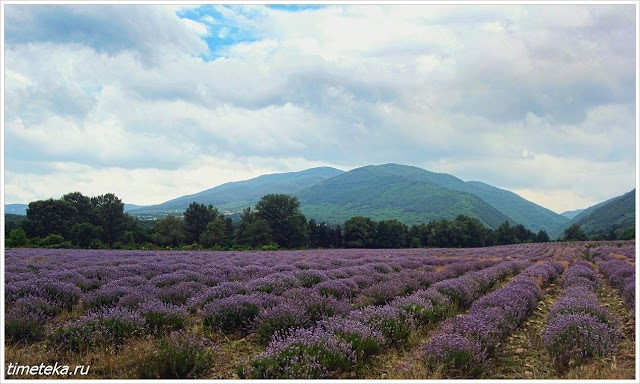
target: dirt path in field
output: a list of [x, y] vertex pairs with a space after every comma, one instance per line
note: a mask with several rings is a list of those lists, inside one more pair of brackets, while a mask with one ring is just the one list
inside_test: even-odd
[[524, 379], [528, 380], [539, 379], [550, 379], [557, 378], [553, 366], [553, 362], [545, 350], [542, 341], [547, 316], [562, 291], [559, 280], [543, 288], [544, 299], [539, 302], [538, 308], [522, 325], [519, 331], [513, 334], [498, 348], [492, 369], [485, 373], [483, 378], [500, 379]]
[[605, 306], [619, 321], [618, 331], [620, 335], [618, 353], [608, 358], [596, 358], [578, 367], [571, 368], [567, 372], [560, 374], [555, 370], [553, 362], [543, 346], [542, 339], [545, 329], [547, 315], [562, 291], [558, 281], [544, 289], [545, 297], [535, 312], [523, 325], [520, 331], [514, 334], [500, 347], [494, 362], [494, 368], [486, 372], [483, 378], [500, 379], [524, 379], [528, 380], [563, 379], [603, 379], [607, 380], [620, 379], [633, 379], [635, 374], [635, 317], [633, 312], [625, 306], [617, 292], [607, 284], [605, 279], [601, 277], [598, 299], [599, 303]]
[[611, 287], [607, 282], [605, 277], [600, 275], [600, 287], [597, 293], [599, 303], [607, 308], [611, 315], [615, 316], [618, 320], [618, 325], [617, 329], [619, 336], [617, 353], [613, 356], [606, 358], [595, 359], [587, 364], [569, 370], [563, 379], [601, 379], [612, 380], [623, 379], [630, 380], [635, 378], [635, 313], [628, 307], [624, 304], [618, 291]]

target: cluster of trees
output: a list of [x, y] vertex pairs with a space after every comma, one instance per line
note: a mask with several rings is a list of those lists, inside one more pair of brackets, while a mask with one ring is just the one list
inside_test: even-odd
[[271, 194], [263, 196], [255, 206], [244, 209], [236, 221], [224, 215], [216, 207], [192, 202], [181, 217], [171, 216], [151, 221], [141, 221], [125, 213], [122, 201], [112, 193], [88, 198], [77, 191], [59, 198], [30, 202], [25, 220], [13, 222], [6, 241], [7, 247], [33, 246], [54, 247], [111, 248], [134, 248], [179, 247], [227, 249], [238, 248], [358, 248], [449, 247], [477, 247], [528, 242], [549, 242], [549, 236], [542, 230], [536, 234], [521, 225], [512, 226], [508, 221], [495, 230], [485, 227], [478, 219], [461, 215], [453, 220], [445, 219], [409, 227], [396, 219], [376, 221], [366, 217], [352, 217], [342, 225], [333, 226], [307, 219], [301, 212], [298, 198], [283, 194]]
[[7, 246], [81, 247], [86, 248], [96, 248], [111, 247], [118, 243], [135, 243], [142, 240], [143, 234], [136, 219], [124, 213], [124, 203], [115, 195], [111, 193], [94, 197], [85, 196], [79, 192], [65, 194], [61, 199], [50, 199], [31, 202], [27, 210], [27, 215], [25, 219], [20, 221], [18, 226], [11, 229], [6, 239]]
[[415, 247], [477, 247], [534, 242], [550, 242], [549, 236], [542, 229], [537, 235], [520, 224], [512, 227], [507, 220], [495, 230], [487, 228], [476, 218], [460, 215], [453, 220], [444, 219], [423, 224], [408, 227], [395, 219], [376, 222], [370, 218], [360, 217], [354, 217], [345, 222], [344, 237], [346, 247], [365, 247], [388, 248]]

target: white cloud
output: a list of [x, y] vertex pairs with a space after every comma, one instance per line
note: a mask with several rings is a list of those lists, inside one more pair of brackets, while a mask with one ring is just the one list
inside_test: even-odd
[[[7, 6], [5, 60], [6, 197], [11, 203], [35, 198], [54, 177], [64, 181], [60, 187], [87, 187], [89, 194], [101, 194], [109, 175], [129, 203], [155, 203], [226, 182], [270, 172], [301, 170], [308, 166], [332, 164], [343, 169], [374, 163], [400, 162], [482, 181], [526, 194], [545, 206], [562, 211], [629, 191], [635, 179], [635, 21], [633, 6], [524, 6], [342, 5], [292, 12], [257, 6], [219, 6], [196, 8], [189, 6]], [[63, 164], [56, 168], [29, 168], [36, 164]], [[135, 192], [126, 188], [138, 180]]]

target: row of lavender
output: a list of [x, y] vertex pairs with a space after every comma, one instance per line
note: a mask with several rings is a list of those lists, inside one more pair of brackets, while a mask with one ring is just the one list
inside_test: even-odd
[[367, 361], [374, 355], [383, 351], [390, 346], [406, 344], [417, 326], [435, 322], [467, 308], [500, 281], [526, 267], [531, 262], [521, 261], [507, 261], [481, 270], [467, 273], [459, 277], [440, 281], [425, 289], [400, 297], [385, 305], [365, 307], [342, 316], [329, 317], [311, 327], [301, 328], [280, 329], [269, 344], [266, 351], [256, 356], [247, 364], [238, 370], [241, 378], [270, 378], [274, 379], [295, 378], [301, 379], [334, 377], [341, 372], [348, 371]]
[[[274, 330], [268, 324], [274, 313], [288, 312], [294, 325], [304, 325], [335, 314], [343, 314], [355, 307], [385, 303], [400, 295], [409, 293], [441, 280], [498, 263], [486, 259], [495, 257], [490, 252], [472, 260], [455, 257], [441, 257], [409, 251], [404, 254], [376, 252], [349, 252], [348, 257], [340, 252], [309, 252], [220, 254], [192, 253], [179, 254], [117, 253], [75, 251], [18, 250], [7, 252], [7, 267], [5, 293], [7, 336], [10, 340], [39, 340], [47, 333], [57, 342], [76, 350], [93, 341], [87, 338], [107, 332], [110, 341], [123, 341], [126, 335], [136, 335], [146, 331], [159, 332], [182, 328], [189, 311], [203, 317], [205, 325], [225, 331], [242, 331], [251, 326], [260, 330], [260, 338], [267, 339]], [[44, 325], [60, 312], [84, 312], [84, 316], [47, 332]], [[254, 319], [259, 313], [264, 326], [256, 327]], [[117, 329], [105, 329], [105, 324]]]
[[580, 364], [590, 357], [597, 356], [608, 356], [615, 352], [617, 340], [616, 330], [616, 319], [612, 317], [605, 307], [599, 304], [595, 293], [599, 284], [597, 273], [589, 263], [583, 262], [577, 262], [567, 269], [562, 280], [563, 293], [551, 310], [548, 316], [546, 329], [543, 338], [543, 342], [556, 364], [557, 369], [561, 371], [571, 366]]
[[606, 278], [611, 285], [619, 291], [625, 304], [633, 310], [635, 310], [635, 303], [636, 279], [635, 266], [634, 266], [624, 261], [605, 256], [594, 259], [598, 267], [598, 269]]
[[487, 360], [494, 355], [496, 346], [517, 329], [520, 325], [538, 307], [538, 302], [542, 297], [542, 288], [557, 278], [564, 268], [561, 264], [552, 262], [536, 264], [529, 267], [502, 288], [484, 296], [474, 303], [466, 314], [457, 316], [444, 323], [437, 334], [423, 348], [424, 358], [431, 371], [441, 370], [448, 377], [478, 377], [487, 364]]

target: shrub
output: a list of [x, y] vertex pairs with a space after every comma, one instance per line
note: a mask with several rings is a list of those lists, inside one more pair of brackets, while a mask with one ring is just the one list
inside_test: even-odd
[[160, 341], [150, 359], [139, 367], [139, 374], [141, 378], [160, 379], [189, 379], [200, 378], [213, 363], [215, 356], [215, 351], [201, 339], [185, 334], [182, 330], [171, 334]]
[[311, 320], [307, 313], [299, 306], [291, 301], [287, 301], [270, 308], [262, 308], [255, 319], [253, 328], [259, 342], [265, 344], [270, 341], [271, 337], [277, 332], [281, 333], [288, 332], [298, 328], [303, 328], [311, 325]]
[[423, 353], [428, 367], [433, 371], [443, 369], [447, 376], [453, 378], [475, 378], [481, 373], [483, 364], [485, 360], [485, 355], [481, 348], [480, 343], [468, 339], [462, 336], [454, 334], [444, 334], [433, 337], [423, 348]]
[[409, 316], [403, 311], [397, 308], [388, 305], [383, 307], [375, 306], [369, 306], [353, 312], [349, 314], [348, 318], [365, 324], [378, 331], [384, 336], [389, 343], [399, 345], [408, 342], [411, 333], [415, 328], [415, 324], [411, 316]]
[[252, 294], [250, 295], [236, 295], [212, 301], [203, 308], [204, 316], [204, 326], [225, 332], [242, 331], [246, 331], [254, 319], [259, 313], [261, 308], [265, 308], [275, 305], [279, 300], [272, 296], [261, 294]]
[[116, 308], [109, 309], [90, 313], [77, 320], [68, 322], [53, 330], [48, 336], [50, 343], [61, 349], [65, 350], [80, 351], [90, 349], [96, 346], [111, 344], [118, 345], [124, 343], [127, 339], [143, 334], [145, 322], [139, 313]]
[[139, 310], [145, 321], [147, 327], [152, 333], [157, 333], [169, 330], [177, 330], [183, 328], [187, 315], [186, 310], [182, 307], [167, 304], [156, 300], [157, 301], [149, 301], [140, 305]]
[[559, 369], [564, 369], [572, 365], [579, 365], [586, 359], [593, 356], [607, 356], [613, 354], [616, 348], [617, 337], [614, 328], [601, 322], [596, 317], [581, 313], [575, 314], [560, 315], [550, 320], [543, 336], [543, 342]]
[[322, 321], [318, 325], [327, 331], [337, 336], [341, 339], [350, 344], [351, 348], [356, 352], [358, 363], [370, 356], [378, 353], [384, 350], [388, 344], [383, 334], [379, 331], [369, 326], [351, 319], [336, 317], [338, 318], [330, 318]]
[[7, 340], [16, 342], [23, 341], [29, 342], [34, 341], [38, 341], [44, 338], [45, 334], [45, 325], [49, 317], [44, 314], [41, 310], [29, 310], [22, 307], [14, 307], [6, 313], [4, 325], [5, 329], [5, 336]]
[[312, 329], [299, 329], [289, 335], [276, 335], [265, 352], [258, 355], [247, 365], [239, 367], [238, 372], [239, 378], [258, 379], [319, 379], [331, 377], [335, 373], [348, 370], [356, 361], [355, 353], [346, 342], [335, 335], [321, 328], [316, 327]]

